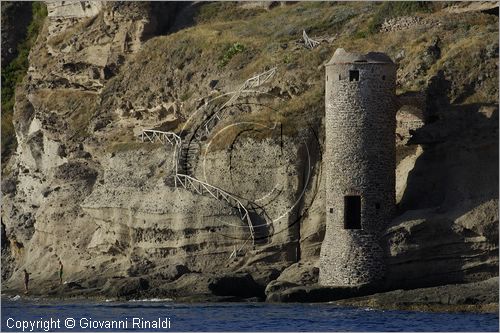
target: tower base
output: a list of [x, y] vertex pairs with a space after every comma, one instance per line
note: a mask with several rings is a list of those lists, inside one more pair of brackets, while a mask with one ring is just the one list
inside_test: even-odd
[[385, 275], [385, 266], [383, 258], [383, 251], [378, 242], [378, 237], [360, 230], [329, 230], [336, 233], [332, 236], [327, 232], [321, 248], [319, 274], [319, 284], [326, 286], [354, 286], [375, 283], [383, 279]]

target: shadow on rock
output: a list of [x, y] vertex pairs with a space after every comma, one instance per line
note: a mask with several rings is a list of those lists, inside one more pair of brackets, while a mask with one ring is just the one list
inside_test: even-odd
[[388, 287], [405, 289], [484, 280], [498, 275], [498, 160], [499, 156], [498, 135], [498, 104], [478, 104], [458, 105], [450, 104], [443, 91], [438, 93], [436, 89], [449, 89], [446, 79], [442, 76], [434, 79], [430, 86], [427, 125], [413, 132], [409, 144], [422, 146], [423, 150], [409, 174], [405, 191], [399, 204], [400, 216], [396, 218], [388, 228], [384, 238], [386, 244], [388, 268]]

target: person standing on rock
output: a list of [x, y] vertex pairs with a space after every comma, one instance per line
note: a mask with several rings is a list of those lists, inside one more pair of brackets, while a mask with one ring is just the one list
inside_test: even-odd
[[25, 290], [25, 294], [27, 294], [29, 289], [28, 290], [29, 278], [30, 273], [27, 272], [25, 268], [23, 271], [24, 271], [24, 282]]
[[63, 265], [61, 260], [59, 258], [59, 281], [61, 286], [63, 284], [62, 280], [63, 274]]

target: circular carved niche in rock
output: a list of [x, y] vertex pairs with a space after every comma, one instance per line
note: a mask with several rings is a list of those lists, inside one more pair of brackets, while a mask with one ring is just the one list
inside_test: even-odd
[[[319, 150], [309, 147], [306, 139], [302, 140], [283, 136], [283, 129], [281, 123], [270, 120], [269, 113], [273, 111], [269, 106], [258, 104], [243, 103], [237, 105], [233, 105], [228, 112], [231, 116], [232, 121], [223, 121], [213, 129], [208, 140], [204, 142], [199, 162], [200, 171], [199, 176], [202, 181], [222, 189], [239, 198], [260, 216], [261, 222], [272, 226], [273, 234], [288, 228], [296, 223], [292, 219], [299, 221], [303, 216], [298, 216], [296, 209], [300, 204], [304, 213], [313, 202], [304, 202], [304, 195], [312, 177], [313, 164], [316, 158], [310, 157], [310, 151]], [[310, 137], [316, 137], [311, 133]], [[257, 217], [251, 216], [252, 220]]]
[[[202, 174], [202, 180], [250, 201], [263, 201], [274, 193], [283, 191], [283, 184], [289, 183], [286, 178], [294, 173], [293, 160], [295, 156], [292, 145], [281, 137], [281, 124], [258, 116], [261, 111], [268, 112], [266, 105], [258, 105], [238, 104], [231, 107], [228, 113], [232, 115], [233, 121], [224, 123], [214, 129], [206, 143], [202, 154], [200, 158]], [[244, 116], [234, 117], [242, 112], [256, 114], [251, 120]]]

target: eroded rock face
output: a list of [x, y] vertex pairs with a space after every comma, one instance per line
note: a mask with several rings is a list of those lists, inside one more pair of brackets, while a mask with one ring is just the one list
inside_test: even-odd
[[[135, 52], [143, 42], [155, 34], [167, 29], [175, 12], [175, 5], [168, 4], [128, 3], [105, 3], [90, 1], [48, 2], [48, 17], [29, 58], [30, 66], [26, 84], [16, 95], [16, 101], [14, 121], [18, 144], [16, 156], [11, 163], [14, 171], [2, 186], [2, 192], [10, 196], [2, 204], [2, 225], [9, 248], [5, 248], [15, 263], [3, 266], [13, 268], [2, 270], [2, 279], [11, 278], [13, 288], [18, 288], [19, 268], [26, 267], [33, 273], [34, 285], [44, 289], [44, 282], [50, 280], [56, 270], [56, 259], [61, 258], [65, 264], [65, 276], [71, 280], [74, 273], [82, 279], [90, 278], [98, 268], [107, 263], [115, 267], [125, 266], [124, 270], [141, 265], [127, 255], [125, 265], [119, 257], [107, 256], [94, 260], [101, 251], [96, 244], [100, 244], [99, 227], [81, 206], [93, 190], [96, 183], [101, 186], [106, 176], [100, 161], [101, 155], [94, 156], [90, 153], [95, 145], [86, 127], [99, 101], [99, 90], [124, 60], [126, 55]], [[105, 241], [101, 241], [103, 250], [123, 252], [121, 237], [115, 237], [107, 250]], [[103, 128], [106, 124], [96, 121], [95, 127]], [[160, 22], [155, 15], [163, 15], [164, 20]]]
[[[50, 4], [47, 22], [30, 54], [30, 70], [16, 97], [14, 121], [19, 148], [8, 166], [13, 171], [2, 181], [2, 277], [5, 290], [21, 290], [23, 267], [32, 273], [32, 289], [42, 295], [65, 293], [69, 295], [164, 296], [189, 299], [196, 292], [206, 299], [228, 300], [235, 291], [228, 287], [234, 282], [253, 290], [243, 297], [262, 297], [265, 285], [270, 293], [317, 282], [317, 262], [325, 230], [325, 178], [322, 173], [322, 118], [307, 108], [304, 117], [314, 119], [314, 133], [300, 129], [293, 135], [282, 135], [270, 112], [249, 104], [273, 102], [264, 96], [244, 96], [244, 107], [230, 110], [230, 117], [213, 130], [224, 133], [222, 141], [201, 140], [200, 153], [193, 175], [266, 207], [274, 232], [262, 242], [253, 245], [247, 225], [237, 217], [232, 207], [212, 197], [199, 195], [185, 189], [172, 187], [173, 146], [140, 142], [137, 136], [144, 127], [179, 132], [194, 110], [219, 93], [233, 91], [262, 68], [240, 68], [236, 60], [223, 71], [203, 58], [218, 56], [209, 48], [197, 47], [196, 36], [175, 35], [151, 38], [168, 30], [178, 8], [172, 3], [159, 4], [119, 2], [67, 2]], [[450, 275], [470, 281], [489, 276], [496, 263], [494, 234], [490, 229], [495, 225], [498, 193], [492, 185], [498, 184], [493, 156], [498, 148], [497, 108], [488, 106], [462, 113], [463, 120], [449, 122], [446, 114], [436, 115], [439, 121], [426, 125], [412, 112], [399, 123], [413, 126], [399, 129], [397, 183], [397, 196], [403, 213], [387, 234], [389, 262], [399, 274], [424, 267], [438, 256], [428, 238], [439, 225], [448, 256], [465, 275]], [[261, 89], [265, 93], [297, 101], [318, 83], [313, 78], [300, 76], [294, 63]], [[226, 126], [254, 117], [265, 127], [241, 130], [225, 137]], [[450, 104], [436, 98], [446, 82], [440, 80], [433, 89], [431, 108], [438, 109]], [[55, 286], [58, 257], [64, 262], [65, 287]], [[428, 283], [453, 270], [452, 265], [445, 265]], [[267, 139], [258, 137], [265, 131]]]
[[[59, 257], [65, 264], [65, 279], [80, 287], [71, 289], [75, 293], [98, 290], [126, 298], [135, 287], [139, 293], [146, 292], [139, 280], [144, 277], [153, 286], [174, 282], [186, 274], [218, 274], [229, 271], [253, 275], [263, 294], [264, 286], [301, 255], [300, 246], [313, 246], [302, 253], [305, 258], [318, 255], [314, 245], [320, 241], [321, 227], [317, 226], [319, 207], [314, 198], [322, 197], [317, 184], [320, 180], [315, 170], [319, 160], [317, 144], [310, 157], [306, 156], [304, 143], [284, 138], [286, 147], [274, 140], [258, 142], [240, 136], [231, 150], [214, 149], [206, 156], [212, 184], [261, 203], [271, 214], [269, 227], [281, 230], [274, 235], [264, 234], [261, 243], [254, 246], [248, 227], [228, 204], [209, 196], [197, 195], [184, 188], [175, 188], [167, 181], [174, 171], [174, 147], [136, 142], [120, 145], [120, 136], [136, 135], [145, 126], [157, 127], [162, 130], [174, 130], [186, 113], [178, 99], [172, 102], [161, 101], [142, 109], [124, 100], [117, 110], [108, 110], [99, 115], [101, 91], [128, 56], [133, 55], [149, 37], [168, 29], [168, 17], [173, 17], [176, 7], [172, 4], [75, 2], [53, 2], [48, 5], [49, 17], [30, 56], [31, 65], [26, 84], [17, 94], [15, 123], [19, 145], [12, 169], [17, 171], [2, 186], [6, 198], [2, 215], [11, 263], [3, 276], [9, 289], [20, 288], [21, 269], [25, 267], [33, 274], [33, 289], [43, 293], [59, 292], [51, 284]], [[121, 277], [118, 288], [111, 288], [106, 280]], [[263, 150], [273, 156], [284, 155], [278, 165], [270, 156], [262, 155]], [[315, 217], [299, 229], [297, 221], [307, 221], [306, 212]], [[195, 175], [203, 177], [201, 161]], [[301, 172], [306, 162], [310, 169], [305, 175]], [[94, 272], [106, 270], [98, 279]], [[261, 182], [256, 188], [250, 179]], [[305, 141], [311, 140], [311, 134], [305, 134]]]
[[396, 286], [410, 288], [430, 286], [439, 284], [475, 281], [497, 276], [498, 264], [498, 128], [495, 122], [498, 116], [498, 108], [494, 106], [477, 106], [469, 107], [449, 106], [450, 109], [442, 108], [435, 115], [439, 119], [414, 131], [410, 143], [419, 144], [414, 154], [409, 155], [400, 162], [397, 172], [399, 180], [406, 178], [406, 182], [398, 182], [398, 198], [400, 203], [401, 215], [392, 222], [384, 237], [390, 280]]
[[32, 56], [40, 56], [49, 63], [50, 67], [40, 66], [42, 62], [32, 59], [29, 71], [32, 89], [49, 88], [66, 88], [93, 91], [100, 91], [106, 80], [113, 76], [124, 61], [126, 56], [138, 50], [143, 42], [155, 35], [163, 33], [172, 25], [177, 9], [183, 6], [176, 3], [112, 2], [88, 1], [51, 1], [47, 3], [48, 17], [45, 33], [40, 37], [46, 41], [39, 44]]
[[441, 212], [437, 209], [409, 211], [398, 218], [388, 230], [385, 237], [388, 249], [389, 276], [393, 284], [403, 288], [413, 288], [453, 283], [468, 282], [486, 279], [497, 275], [498, 271], [498, 199], [491, 200], [471, 207], [462, 207], [451, 211]]

